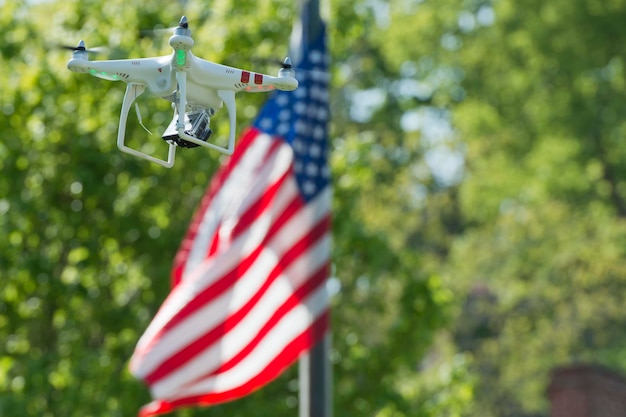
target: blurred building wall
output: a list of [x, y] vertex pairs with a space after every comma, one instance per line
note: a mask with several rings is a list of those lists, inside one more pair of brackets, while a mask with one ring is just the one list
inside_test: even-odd
[[551, 404], [550, 417], [626, 417], [626, 377], [603, 367], [592, 365], [574, 365], [554, 369], [547, 393]]

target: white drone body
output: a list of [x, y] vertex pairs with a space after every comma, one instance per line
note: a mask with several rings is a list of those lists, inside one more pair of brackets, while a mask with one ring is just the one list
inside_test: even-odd
[[[108, 80], [126, 82], [127, 86], [123, 101], [118, 131], [117, 145], [120, 150], [133, 155], [159, 164], [168, 168], [174, 165], [176, 146], [189, 147], [203, 146], [230, 155], [234, 152], [236, 129], [236, 112], [235, 93], [240, 91], [255, 92], [266, 92], [274, 90], [294, 91], [298, 86], [289, 58], [285, 59], [283, 66], [279, 71], [277, 77], [217, 64], [195, 57], [190, 50], [194, 44], [188, 25], [187, 19], [184, 15], [168, 42], [174, 50], [173, 54], [161, 57], [134, 59], [90, 61], [83, 41], [76, 47], [67, 65], [69, 70], [80, 73], [85, 73]], [[173, 103], [174, 118], [162, 136], [170, 145], [167, 160], [158, 158], [128, 147], [125, 143], [125, 133], [128, 114], [135, 99], [147, 89], [153, 94]], [[228, 110], [230, 130], [226, 147], [208, 142], [211, 131], [209, 127], [210, 119], [224, 104]]]

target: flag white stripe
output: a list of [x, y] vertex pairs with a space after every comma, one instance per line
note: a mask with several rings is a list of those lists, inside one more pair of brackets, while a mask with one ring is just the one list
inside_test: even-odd
[[[235, 311], [241, 308], [255, 293], [271, 270], [266, 268], [268, 264], [261, 255], [251, 266], [250, 272], [241, 277], [234, 287], [195, 312], [174, 327], [168, 330], [146, 355], [141, 355], [141, 369], [135, 368], [131, 362], [131, 369], [134, 374], [145, 377], [151, 373], [168, 358], [219, 324], [229, 315], [229, 311]], [[195, 298], [196, 294], [206, 288], [202, 283], [213, 282], [231, 269], [224, 266], [240, 262], [241, 256], [231, 260], [223, 259], [233, 253], [242, 253], [239, 249], [243, 241], [248, 240], [248, 234], [255, 238], [260, 235], [253, 229], [262, 222], [255, 221], [252, 228], [240, 236], [227, 253], [204, 263], [198, 270], [199, 276], [185, 281], [175, 288], [164, 304], [138, 344], [138, 352], [152, 344], [154, 337], [189, 300]], [[267, 244], [267, 248], [262, 253], [276, 253], [281, 255], [310, 231], [299, 226], [299, 224], [318, 223], [327, 212], [322, 206], [328, 206], [330, 190], [319, 194], [313, 201], [292, 216]], [[291, 177], [286, 183], [287, 190], [297, 186]], [[233, 292], [246, 295], [232, 300]], [[200, 288], [189, 291], [186, 287], [196, 285]], [[277, 194], [275, 202], [281, 200]], [[291, 194], [290, 190], [284, 194]], [[282, 212], [282, 207], [277, 209]], [[259, 267], [265, 267], [262, 271]]]
[[[224, 338], [222, 354], [222, 363], [231, 359], [253, 339], [253, 335], [257, 334], [275, 311], [275, 307], [284, 304], [293, 294], [294, 290], [302, 286], [307, 279], [307, 274], [317, 271], [328, 262], [328, 252], [330, 248], [330, 236], [327, 234], [288, 267], [270, 286], [247, 316]], [[276, 266], [276, 262], [273, 263], [272, 269]]]
[[[267, 230], [271, 226], [275, 213], [281, 213], [293, 197], [295, 184], [289, 184], [293, 181], [287, 181], [275, 197], [272, 208], [258, 217], [248, 230], [240, 235], [236, 242], [232, 242], [226, 254], [219, 256], [219, 252], [212, 257], [203, 261], [179, 286], [187, 286], [188, 288], [175, 288], [166, 300], [148, 328], [139, 341], [136, 349], [139, 353], [146, 347], [171, 318], [173, 314], [181, 309], [206, 288], [237, 265], [242, 257], [248, 256], [255, 248], [259, 246]], [[276, 160], [271, 164], [274, 168], [273, 172], [267, 176], [268, 183], [272, 184], [284, 174], [291, 164], [292, 154], [288, 146], [283, 146], [277, 154]], [[210, 267], [212, 274], [207, 275], [202, 272]], [[263, 184], [258, 185], [262, 189], [269, 185]], [[234, 252], [239, 256], [230, 256]], [[218, 255], [220, 260], [215, 260]], [[198, 280], [202, 275], [202, 280]]]
[[[253, 294], [262, 283], [262, 279], [270, 270], [258, 270], [258, 261], [251, 265], [251, 272], [247, 274], [247, 280], [242, 279], [234, 285], [240, 288], [252, 290], [247, 298], [237, 302], [231, 299], [232, 295], [232, 289], [212, 301], [192, 314], [176, 326], [168, 330], [148, 354], [142, 357], [141, 369], [136, 369], [131, 365], [133, 372], [145, 377], [156, 369], [162, 363], [164, 359], [174, 354], [201, 335], [209, 331], [221, 322], [228, 315], [227, 306], [233, 311], [239, 309]], [[296, 226], [310, 220], [317, 222], [322, 218], [323, 210], [314, 210], [314, 202], [293, 216], [268, 244], [268, 248], [272, 248], [274, 252], [283, 253], [308, 232]], [[185, 305], [184, 301], [164, 304], [154, 321], [164, 325], [180, 310], [176, 306]], [[212, 276], [216, 274], [223, 275], [224, 271], [219, 266], [223, 264], [222, 259], [218, 258], [213, 266], [209, 266], [201, 271], [207, 277], [200, 280], [213, 281]], [[186, 282], [180, 285], [180, 289], [176, 288], [170, 297], [174, 298], [183, 297], [187, 300], [187, 292], [184, 288], [192, 283]], [[140, 345], [152, 343], [151, 339], [141, 337]], [[161, 327], [154, 332], [150, 328], [145, 332], [156, 333]], [[319, 203], [324, 203], [322, 195], [320, 196]], [[217, 305], [212, 307], [213, 301]], [[254, 277], [262, 277], [255, 280]]]
[[208, 392], [219, 393], [234, 389], [249, 381], [252, 375], [258, 375], [267, 367], [290, 342], [311, 326], [314, 321], [327, 310], [327, 291], [324, 285], [321, 285], [300, 304], [291, 310], [282, 318], [262, 340], [256, 348], [238, 364], [228, 371], [199, 380], [195, 381], [189, 387], [180, 387], [176, 385], [156, 384], [151, 387], [151, 392], [153, 396], [171, 401], [181, 398], [204, 394]]
[[[248, 230], [241, 234], [237, 240], [231, 244], [229, 251], [220, 253], [206, 260], [197, 268], [193, 276], [179, 284], [165, 301], [153, 321], [154, 325], [150, 325], [138, 344], [138, 349], [144, 348], [144, 344], [150, 343], [161, 329], [185, 306], [200, 293], [235, 267], [241, 259], [247, 257], [255, 248], [249, 248], [248, 252], [243, 249], [247, 242], [254, 241], [256, 248], [260, 245], [267, 229], [271, 226], [273, 214], [273, 210], [266, 212], [255, 221]], [[159, 365], [163, 356], [168, 356], [190, 343], [192, 337], [208, 330], [221, 322], [225, 311], [225, 301], [229, 305], [230, 293], [231, 289], [192, 314], [175, 327], [168, 330], [159, 341], [158, 345], [154, 346], [148, 357], [142, 358], [144, 362], [142, 376], [148, 375]], [[293, 180], [289, 179], [275, 197], [273, 209], [282, 212], [287, 205], [293, 198], [293, 189], [296, 185]], [[219, 306], [214, 309], [211, 305], [214, 300]], [[241, 255], [236, 257], [230, 256], [233, 252]], [[260, 277], [261, 282], [250, 288], [255, 288], [263, 283]], [[289, 244], [290, 239], [284, 243]], [[298, 237], [297, 233], [292, 236]]]
[[[181, 366], [153, 385], [154, 392], [160, 394], [174, 390], [202, 376], [214, 371], [217, 367], [231, 359], [251, 342], [276, 311], [276, 307], [285, 303], [297, 288], [304, 284], [308, 277], [307, 273], [316, 271], [329, 261], [328, 256], [330, 245], [330, 236], [326, 235], [293, 263], [273, 282], [265, 293], [244, 319], [219, 340], [193, 359]], [[247, 292], [245, 286], [237, 285], [233, 295], [234, 299], [238, 298], [238, 291]], [[274, 268], [276, 264], [273, 260], [269, 260], [266, 269], [270, 270]], [[244, 276], [240, 279], [244, 281], [253, 277]], [[275, 258], [276, 254], [270, 254], [269, 258]], [[256, 271], [250, 271], [250, 275], [256, 274]], [[267, 276], [268, 271], [262, 276]], [[247, 295], [243, 301], [247, 301]]]
[[[205, 212], [197, 231], [197, 236], [193, 241], [182, 274], [183, 281], [204, 260], [213, 237], [223, 217], [230, 209], [238, 204], [247, 196], [248, 201], [253, 201], [266, 190], [262, 185], [253, 183], [265, 178], [264, 174], [250, 175], [250, 167], [258, 167], [273, 143], [271, 136], [264, 134], [259, 134], [247, 149], [239, 162], [229, 174], [224, 183], [213, 197], [211, 205]], [[273, 169], [272, 164], [266, 164], [262, 169]]]

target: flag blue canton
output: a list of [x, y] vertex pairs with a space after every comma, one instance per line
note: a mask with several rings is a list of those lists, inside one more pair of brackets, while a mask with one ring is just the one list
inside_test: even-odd
[[253, 125], [259, 130], [286, 142], [293, 148], [294, 156], [293, 166], [297, 182], [302, 196], [307, 201], [312, 199], [329, 184], [330, 178], [328, 163], [328, 139], [327, 124], [329, 117], [329, 99], [328, 86], [330, 77], [328, 72], [329, 60], [325, 46], [325, 31], [322, 30], [320, 36], [307, 45], [303, 45], [302, 60], [294, 65], [299, 85], [294, 92], [277, 91], [273, 93], [261, 110]]

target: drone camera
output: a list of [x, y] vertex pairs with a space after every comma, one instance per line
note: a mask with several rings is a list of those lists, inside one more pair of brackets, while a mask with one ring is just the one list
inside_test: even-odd
[[[212, 132], [210, 128], [210, 116], [216, 112], [212, 109], [203, 109], [201, 110], [185, 114], [185, 133], [206, 143]], [[178, 118], [176, 114], [173, 119], [162, 136], [165, 141], [180, 147], [191, 148], [198, 147], [199, 145], [180, 138], [178, 134], [177, 127]]]

